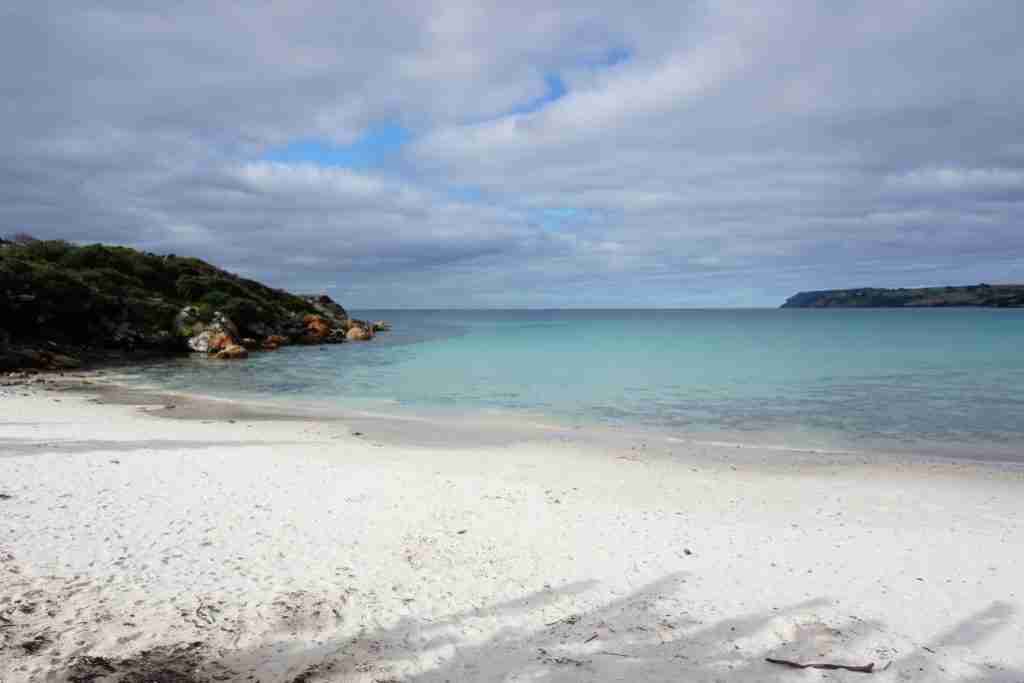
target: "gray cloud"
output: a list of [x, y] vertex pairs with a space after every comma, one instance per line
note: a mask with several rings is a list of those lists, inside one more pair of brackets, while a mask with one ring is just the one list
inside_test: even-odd
[[[304, 3], [39, 3], [0, 9], [0, 119], [5, 151], [0, 157], [0, 229], [82, 241], [114, 241], [153, 250], [194, 254], [283, 287], [332, 290], [350, 306], [623, 305], [763, 305], [776, 303], [796, 289], [1024, 280], [1024, 50], [1017, 34], [1024, 13], [1016, 3], [858, 2], [835, 7], [799, 2], [653, 4], [626, 12], [619, 3], [373, 3], [367, 8]], [[375, 163], [351, 168], [266, 160], [267, 152], [300, 139], [346, 146], [385, 122], [408, 129], [411, 142]], [[552, 77], [566, 87], [552, 99]]]

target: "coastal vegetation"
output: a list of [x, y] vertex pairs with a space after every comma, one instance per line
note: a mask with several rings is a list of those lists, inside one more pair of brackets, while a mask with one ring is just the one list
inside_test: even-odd
[[812, 291], [799, 292], [785, 301], [781, 308], [814, 308], [835, 307], [858, 308], [925, 307], [1024, 307], [1024, 285], [1014, 284], [1001, 284], [993, 285], [982, 283], [977, 285], [918, 288], [864, 288]]
[[106, 352], [142, 351], [163, 352], [207, 352], [223, 358], [241, 358], [254, 349], [271, 350], [290, 343], [316, 344], [373, 338], [374, 324], [350, 319], [345, 309], [324, 295], [300, 296], [233, 274], [196, 258], [148, 253], [125, 247], [96, 244], [82, 246], [59, 240], [36, 240], [24, 235], [0, 241], [0, 370], [21, 367], [74, 367], [84, 357], [102, 356]]

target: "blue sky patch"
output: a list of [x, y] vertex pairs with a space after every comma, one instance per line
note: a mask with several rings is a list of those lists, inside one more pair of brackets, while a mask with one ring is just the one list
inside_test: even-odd
[[354, 168], [364, 168], [376, 166], [411, 140], [411, 133], [405, 127], [392, 123], [385, 123], [370, 128], [353, 143], [346, 145], [337, 145], [323, 139], [313, 138], [300, 139], [269, 151], [263, 156], [263, 160], [285, 163], [311, 163], [323, 166]]
[[632, 58], [632, 53], [629, 49], [622, 47], [611, 48], [605, 55], [604, 59], [599, 65], [611, 67], [625, 62]]
[[546, 90], [545, 94], [529, 102], [511, 109], [509, 114], [528, 114], [539, 110], [563, 97], [567, 92], [567, 88], [559, 75], [555, 73], [550, 73], [545, 75]]
[[448, 193], [450, 197], [456, 200], [467, 202], [478, 202], [482, 200], [483, 196], [482, 190], [478, 187], [472, 186], [456, 186], [448, 189]]
[[538, 224], [545, 229], [550, 230], [558, 230], [570, 224], [583, 217], [584, 212], [572, 207], [553, 207], [541, 209], [535, 211], [535, 219]]

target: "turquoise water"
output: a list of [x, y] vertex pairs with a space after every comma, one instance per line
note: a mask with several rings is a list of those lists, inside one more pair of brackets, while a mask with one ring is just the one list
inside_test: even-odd
[[546, 415], [561, 421], [651, 427], [684, 434], [778, 434], [789, 443], [882, 447], [960, 444], [968, 448], [1024, 448], [1024, 311], [982, 309], [847, 310], [794, 310], [464, 311], [356, 311], [356, 317], [391, 320], [395, 329], [370, 343], [284, 349], [235, 364], [192, 357], [133, 371], [131, 380], [216, 396], [327, 403], [347, 408], [499, 410]]

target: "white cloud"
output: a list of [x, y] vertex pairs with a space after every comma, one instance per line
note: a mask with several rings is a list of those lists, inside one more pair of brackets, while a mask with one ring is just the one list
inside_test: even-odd
[[[135, 3], [22, 3], [0, 10], [0, 120], [5, 152], [0, 158], [0, 229], [90, 241], [103, 240], [198, 255], [280, 284], [308, 290], [331, 285], [351, 305], [710, 303], [716, 291], [721, 302], [778, 302], [793, 290], [866, 283], [902, 285], [926, 263], [935, 279], [1022, 279], [1024, 179], [1020, 121], [1024, 120], [1024, 50], [1017, 31], [1022, 19], [1017, 4], [868, 2], [840, 7], [794, 2], [654, 2], [624, 10], [620, 2], [437, 2], [377, 2], [355, 10], [345, 4], [275, 3], [244, 7], [193, 1], [157, 8]], [[261, 161], [266, 150], [313, 137], [348, 145], [383, 122], [405, 126], [414, 141], [376, 166], [362, 170]], [[530, 113], [514, 113], [542, 101], [555, 74], [568, 86], [564, 96]]]
[[891, 184], [901, 188], [930, 191], [955, 191], [1024, 190], [1024, 169], [1019, 170], [1002, 168], [963, 168], [946, 167], [942, 168], [917, 169], [888, 178]]

